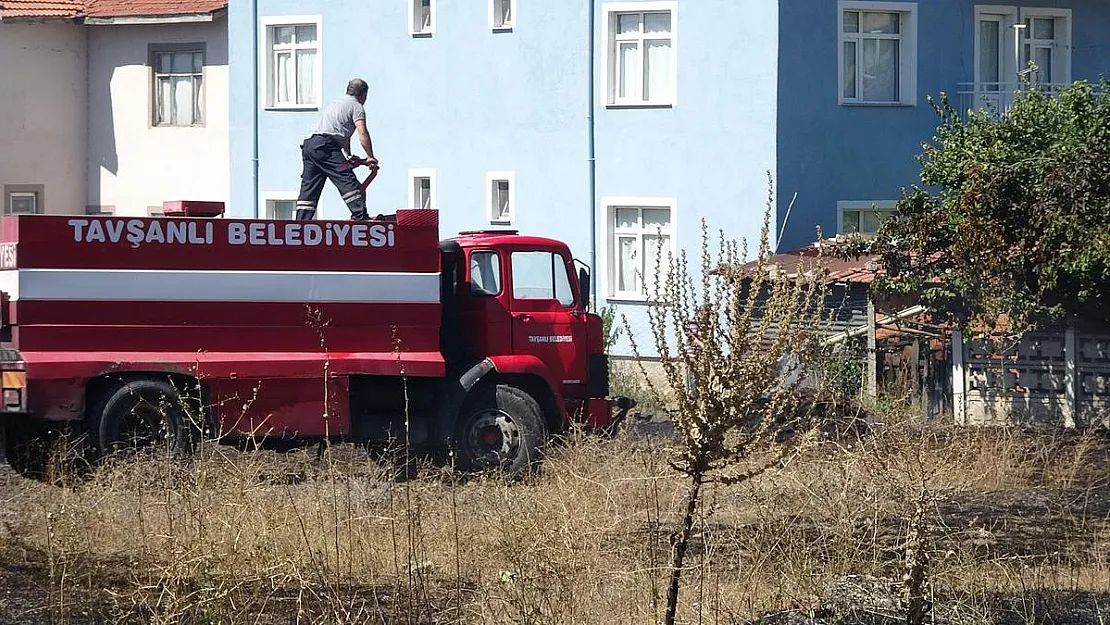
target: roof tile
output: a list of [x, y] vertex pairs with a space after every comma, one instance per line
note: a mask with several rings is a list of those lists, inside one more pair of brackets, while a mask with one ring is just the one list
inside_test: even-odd
[[75, 18], [83, 16], [104, 18], [113, 17], [144, 16], [163, 16], [208, 13], [226, 8], [229, 0], [0, 0], [0, 18]]
[[55, 0], [51, 1], [35, 0], [1, 0], [0, 5], [0, 17], [7, 19], [13, 18], [40, 17], [74, 18], [80, 15], [84, 12], [86, 0]]
[[154, 16], [160, 16], [207, 13], [226, 8], [229, 0], [85, 0], [88, 7], [88, 16], [93, 17]]

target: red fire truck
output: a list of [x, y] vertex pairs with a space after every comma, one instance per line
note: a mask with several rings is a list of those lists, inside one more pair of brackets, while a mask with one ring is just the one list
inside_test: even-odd
[[595, 428], [609, 428], [634, 405], [628, 398], [610, 398], [601, 318], [588, 311], [589, 273], [560, 241], [508, 231], [466, 232], [441, 242], [436, 210], [399, 210], [393, 219], [363, 222], [226, 219], [221, 203], [169, 202], [165, 217], [127, 218], [108, 216], [11, 216], [0, 219], [0, 371], [2, 375], [4, 448], [13, 467], [27, 472], [40, 464], [42, 443], [51, 431], [76, 430], [96, 458], [120, 446], [148, 445], [188, 455], [202, 438], [280, 450], [314, 441], [347, 441], [374, 447], [406, 439], [412, 449], [455, 450], [458, 464], [470, 471], [498, 470], [517, 475], [535, 466], [546, 438], [576, 420]]

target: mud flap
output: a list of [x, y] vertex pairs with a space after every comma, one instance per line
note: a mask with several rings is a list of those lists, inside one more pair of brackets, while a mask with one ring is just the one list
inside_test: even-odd
[[8, 419], [6, 415], [0, 413], [0, 465], [4, 465], [8, 464], [8, 436], [7, 432], [8, 424]]

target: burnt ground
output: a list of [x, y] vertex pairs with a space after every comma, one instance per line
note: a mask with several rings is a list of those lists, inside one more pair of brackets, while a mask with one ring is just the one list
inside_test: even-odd
[[[994, 492], [961, 492], [945, 495], [936, 505], [939, 519], [933, 527], [933, 555], [955, 550], [981, 561], [1021, 562], [1034, 573], [1039, 567], [1110, 562], [1110, 481], [1102, 477], [1110, 463], [1109, 438], [1089, 464], [1091, 474], [1075, 481], [1087, 487], [1068, 489], [1032, 488]], [[84, 562], [79, 575], [66, 580], [64, 597], [55, 593], [59, 571], [50, 568], [48, 556], [21, 543], [9, 529], [15, 515], [6, 505], [25, 483], [5, 465], [0, 466], [0, 623], [44, 624], [147, 623], [151, 617], [134, 608], [135, 600], [123, 594], [136, 592], [136, 582], [124, 562]], [[240, 587], [231, 592], [241, 593], [246, 604], [263, 600], [249, 623], [336, 622], [335, 606], [340, 604], [350, 622], [439, 624], [456, 622], [457, 607], [450, 604], [451, 592], [422, 596], [418, 601], [402, 600], [392, 588], [313, 588], [279, 589]], [[1110, 621], [1110, 594], [1077, 589], [1071, 590], [1045, 590], [1032, 587], [1023, 593], [1006, 595], [986, 591], [972, 597], [938, 588], [931, 622], [965, 625], [1065, 624], [1102, 625]], [[897, 572], [888, 579], [850, 576], [833, 580], [815, 605], [767, 615], [751, 624], [782, 625], [892, 625], [906, 621], [897, 615]], [[901, 518], [881, 521], [882, 547], [892, 549], [904, 529]], [[666, 424], [640, 421], [627, 426], [639, 436], [666, 437], [673, 432]], [[182, 623], [231, 623], [214, 615], [194, 614], [176, 621]], [[822, 540], [823, 528], [804, 528], [806, 520], [798, 519], [805, 532], [812, 530], [814, 540]], [[421, 614], [413, 618], [406, 608], [419, 604]], [[744, 534], [745, 528], [718, 528], [727, 533]], [[195, 592], [201, 589], [176, 589], [180, 592]]]

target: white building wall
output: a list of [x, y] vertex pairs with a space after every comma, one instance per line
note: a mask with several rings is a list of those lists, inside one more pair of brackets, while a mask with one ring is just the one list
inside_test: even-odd
[[[150, 207], [160, 207], [164, 201], [183, 200], [228, 201], [228, 78], [226, 18], [219, 18], [209, 23], [184, 23], [153, 25], [88, 25], [90, 68], [89, 92], [88, 203], [119, 215], [146, 216]], [[200, 43], [204, 45], [203, 96], [204, 125], [200, 127], [154, 127], [154, 77], [150, 65], [152, 46]]]
[[[5, 78], [0, 92], [0, 190], [23, 190], [33, 188], [40, 191], [40, 211], [51, 213], [83, 213], [86, 181], [86, 34], [83, 27], [71, 24], [53, 23], [26, 24], [18, 23], [0, 23], [0, 74]], [[0, 207], [7, 207], [8, 193], [4, 192]]]

